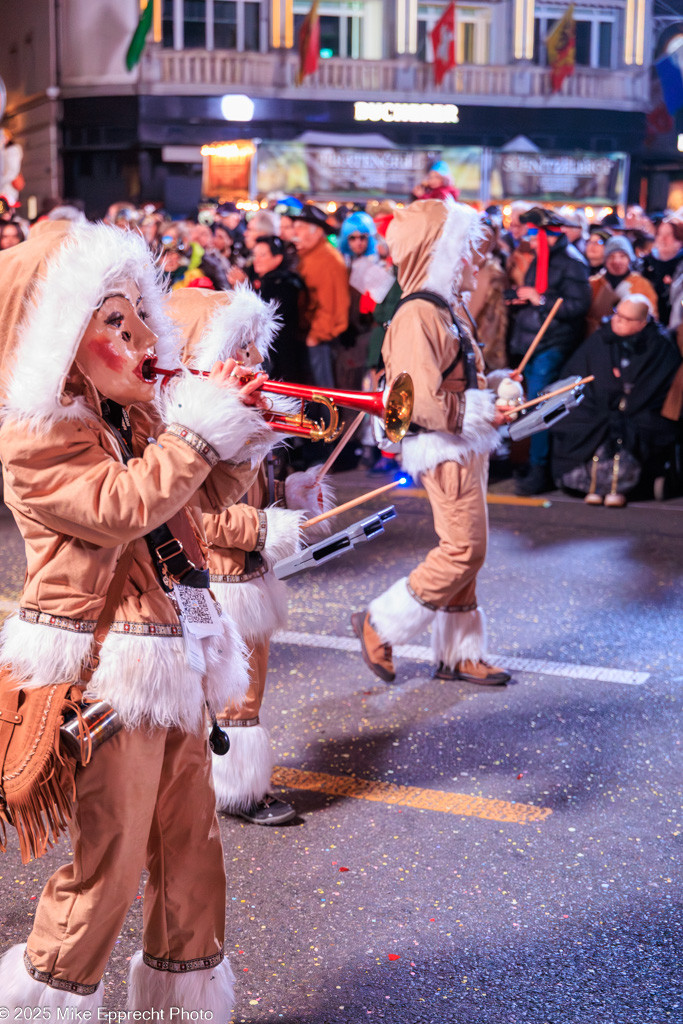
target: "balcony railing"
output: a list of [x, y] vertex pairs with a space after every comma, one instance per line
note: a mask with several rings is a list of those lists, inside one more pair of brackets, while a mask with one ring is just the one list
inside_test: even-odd
[[271, 94], [276, 89], [279, 97], [310, 99], [375, 99], [393, 101], [437, 100], [441, 102], [466, 102], [482, 105], [494, 100], [498, 105], [509, 106], [525, 105], [596, 108], [608, 105], [610, 109], [642, 110], [649, 100], [650, 90], [649, 70], [604, 70], [577, 68], [574, 75], [564, 80], [560, 93], [552, 94], [548, 69], [526, 64], [502, 66], [478, 65], [461, 66], [449, 72], [440, 88], [434, 88], [432, 66], [417, 61], [401, 59], [370, 61], [346, 58], [321, 59], [317, 70], [299, 89], [294, 85], [298, 61], [295, 54], [283, 51], [263, 54], [250, 52], [186, 50], [180, 52], [153, 46], [144, 56], [141, 72], [141, 86], [152, 93], [214, 93], [243, 90], [255, 96]]

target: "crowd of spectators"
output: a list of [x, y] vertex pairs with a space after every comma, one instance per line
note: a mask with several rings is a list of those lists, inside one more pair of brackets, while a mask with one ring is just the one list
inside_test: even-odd
[[[483, 212], [478, 274], [468, 304], [489, 369], [514, 368], [522, 360], [557, 298], [563, 301], [523, 374], [527, 399], [571, 374], [596, 374], [582, 407], [551, 432], [540, 432], [512, 452], [518, 494], [534, 495], [559, 485], [585, 495], [590, 504], [620, 505], [637, 485], [663, 492], [662, 479], [675, 486], [683, 392], [683, 211], [648, 217], [639, 206], [629, 207], [623, 220], [615, 213], [590, 223], [584, 211], [568, 205], [557, 211], [517, 201], [503, 211], [494, 205]], [[326, 209], [288, 196], [247, 215], [232, 201], [197, 211], [196, 217], [173, 220], [152, 205], [141, 210], [126, 201], [110, 205], [105, 220], [120, 229], [139, 231], [156, 257], [168, 289], [195, 287], [223, 290], [249, 287], [277, 305], [281, 322], [267, 368], [274, 377], [324, 388], [375, 389], [380, 378], [380, 353], [384, 328], [401, 297], [384, 237], [396, 203], [374, 200], [363, 209], [329, 203]], [[439, 162], [409, 200], [458, 198], [446, 164]], [[395, 464], [378, 450], [367, 424], [357, 436], [363, 463], [372, 473], [395, 469]], [[23, 242], [31, 227], [6, 208], [0, 211], [0, 251]], [[61, 205], [43, 216], [78, 220], [83, 214], [74, 206]]]

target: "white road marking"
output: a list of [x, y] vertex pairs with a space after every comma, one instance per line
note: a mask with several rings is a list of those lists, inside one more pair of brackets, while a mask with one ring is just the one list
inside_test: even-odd
[[[513, 671], [632, 685], [640, 685], [645, 684], [651, 673], [587, 665], [547, 661], [543, 660], [491, 654], [491, 661]], [[272, 638], [271, 642], [354, 653], [360, 652], [360, 644], [357, 638], [286, 631], [277, 631]], [[430, 647], [415, 645], [399, 645], [393, 649], [396, 655], [410, 660], [431, 662], [433, 659]]]
[[[650, 676], [650, 673], [586, 665], [557, 662], [492, 654], [490, 659], [494, 663], [499, 663], [512, 670], [524, 672], [631, 685], [643, 685]], [[361, 645], [356, 638], [285, 631], [277, 631], [272, 638], [272, 642], [317, 648], [323, 648], [351, 653], [358, 653]], [[400, 645], [393, 649], [397, 656], [406, 658], [410, 660], [432, 662], [431, 648], [418, 645]], [[12, 612], [17, 610], [19, 606], [17, 602], [0, 598], [0, 612]]]

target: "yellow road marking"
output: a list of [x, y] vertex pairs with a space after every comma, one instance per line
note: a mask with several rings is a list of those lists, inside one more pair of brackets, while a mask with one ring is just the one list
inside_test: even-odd
[[475, 797], [463, 794], [398, 785], [361, 779], [353, 776], [339, 776], [276, 766], [272, 778], [273, 784], [287, 788], [310, 790], [342, 796], [453, 814], [459, 816], [471, 816], [495, 821], [522, 824], [542, 821], [551, 815], [552, 809], [494, 799]]
[[[487, 493], [487, 503], [492, 504], [548, 508], [552, 505], [548, 499], [501, 494]], [[415, 488], [405, 487], [400, 489], [396, 492], [396, 496], [403, 495], [409, 497], [428, 498], [427, 491], [421, 488]]]

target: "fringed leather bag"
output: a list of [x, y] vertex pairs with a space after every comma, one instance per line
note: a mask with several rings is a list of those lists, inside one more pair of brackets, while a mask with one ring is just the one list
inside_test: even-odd
[[[92, 733], [83, 716], [83, 694], [99, 662], [99, 653], [113, 620], [132, 558], [132, 545], [128, 545], [120, 558], [94, 631], [91, 649], [81, 668], [79, 679], [36, 688], [22, 688], [22, 680], [17, 678], [10, 664], [0, 667], [0, 851], [6, 851], [6, 824], [16, 827], [23, 863], [43, 855], [66, 830], [73, 809], [76, 770], [79, 764], [87, 765], [93, 752]], [[77, 718], [79, 757], [60, 743], [60, 731], [66, 715]]]

